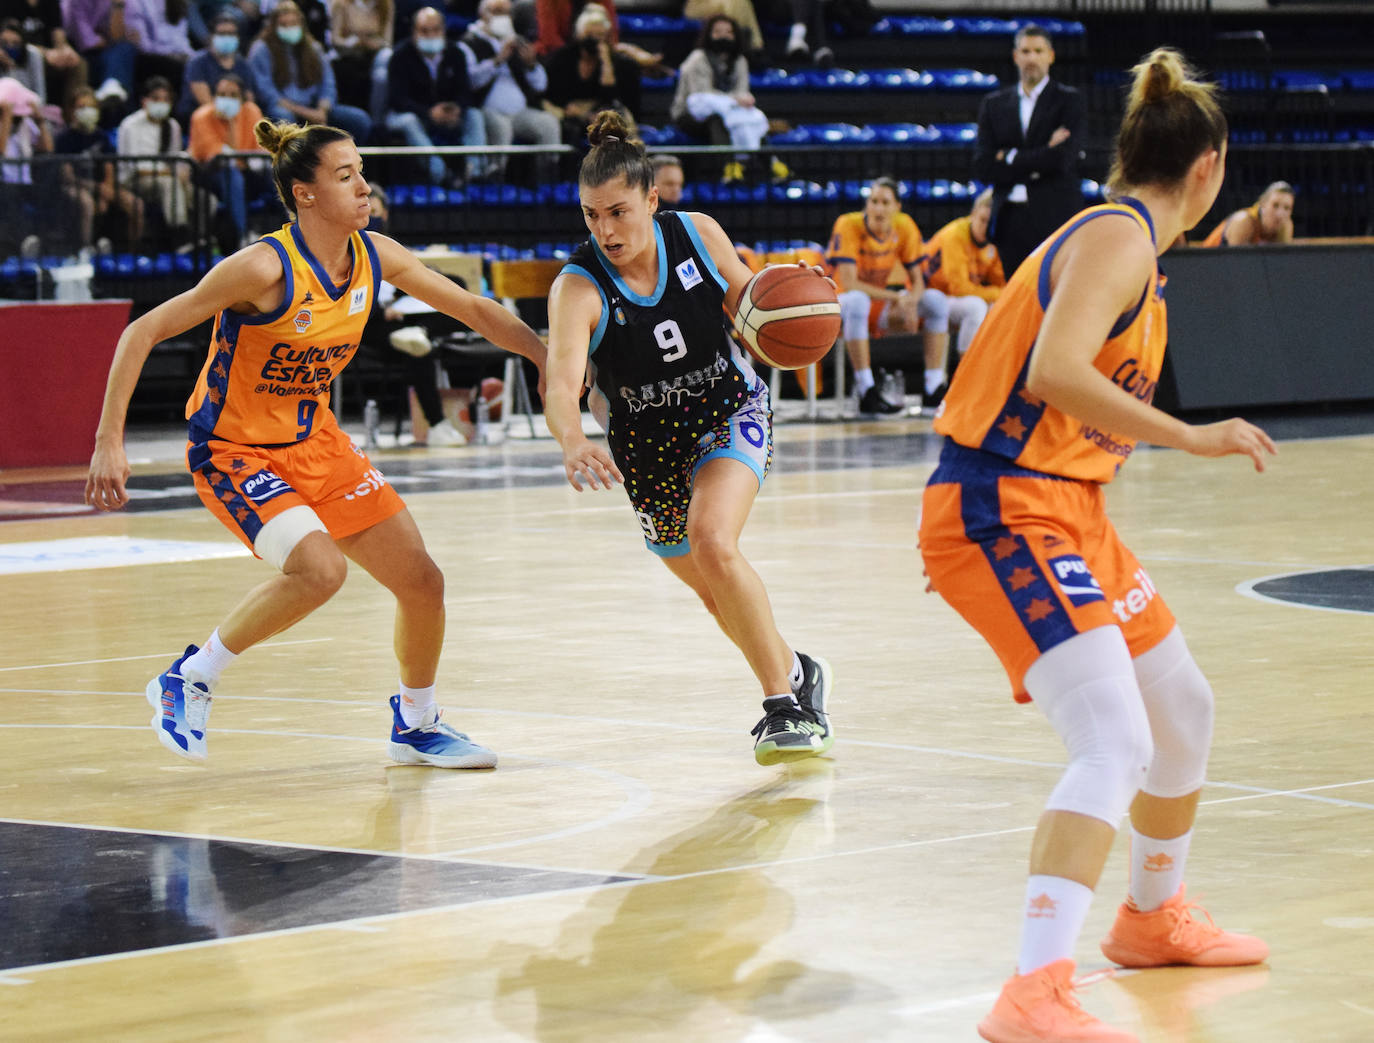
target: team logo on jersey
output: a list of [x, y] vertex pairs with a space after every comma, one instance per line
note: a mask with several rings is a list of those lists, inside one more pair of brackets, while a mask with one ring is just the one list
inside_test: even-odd
[[260, 505], [280, 495], [290, 492], [291, 488], [286, 482], [269, 469], [263, 469], [242, 481], [241, 486], [244, 496], [255, 504]]
[[311, 326], [312, 314], [309, 309], [302, 307], [293, 318], [293, 322], [298, 333], [303, 333]]
[[684, 289], [688, 290], [703, 282], [703, 278], [693, 258], [688, 258], [676, 266], [675, 270]]
[[1066, 555], [1048, 560], [1061, 591], [1075, 607], [1098, 601], [1105, 601], [1105, 597], [1099, 584], [1082, 558], [1076, 555]]
[[622, 326], [626, 325], [626, 317], [623, 308], [618, 305], [614, 309], [614, 318], [617, 325]]
[[367, 288], [364, 286], [356, 289], [352, 292], [349, 305], [348, 314], [353, 315], [364, 311], [367, 305]]

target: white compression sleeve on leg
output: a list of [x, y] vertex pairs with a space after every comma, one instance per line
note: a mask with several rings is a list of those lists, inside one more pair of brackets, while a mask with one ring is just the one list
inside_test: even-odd
[[838, 300], [841, 311], [843, 335], [846, 340], [867, 340], [869, 336], [868, 325], [871, 298], [861, 290], [850, 290], [838, 294]]
[[1151, 795], [1163, 798], [1181, 797], [1196, 791], [1204, 784], [1213, 730], [1214, 700], [1212, 689], [1191, 655], [1179, 628], [1175, 627], [1163, 641], [1134, 660], [1133, 664], [1154, 739], [1155, 751], [1143, 788]]
[[329, 532], [311, 507], [302, 504], [288, 509], [270, 520], [261, 528], [254, 543], [254, 552], [281, 572], [293, 550], [306, 535], [314, 531]]
[[1149, 723], [1134, 675], [1128, 650], [1119, 628], [1110, 625], [1076, 635], [1042, 655], [1025, 675], [1025, 687], [1065, 743], [1070, 761], [1046, 804], [1046, 810], [1068, 811], [1096, 818], [1116, 829], [1144, 781], [1153, 754]]

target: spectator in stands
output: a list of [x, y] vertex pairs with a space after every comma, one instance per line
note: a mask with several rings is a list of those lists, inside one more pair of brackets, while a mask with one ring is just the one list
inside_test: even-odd
[[994, 187], [991, 233], [1008, 276], [1053, 231], [1082, 207], [1083, 199], [1077, 170], [1082, 143], [1083, 103], [1079, 91], [1048, 78], [1055, 57], [1051, 39], [1045, 29], [1033, 24], [1022, 27], [1015, 35], [1013, 58], [1019, 74], [1018, 84], [986, 95], [980, 106], [974, 160], [975, 177]]
[[[53, 140], [36, 95], [13, 79], [0, 79], [0, 187], [0, 211], [6, 218], [0, 230], [0, 241], [12, 241], [29, 247], [26, 253], [37, 254], [40, 242], [31, 234], [40, 229], [47, 235], [52, 228], [52, 200], [48, 197], [47, 186], [54, 184], [47, 167], [36, 168], [29, 161], [36, 155], [53, 153]], [[8, 247], [7, 252], [21, 252]]]
[[[464, 39], [474, 59], [469, 71], [472, 87], [482, 110], [488, 145], [497, 148], [518, 144], [557, 146], [561, 140], [561, 130], [558, 118], [543, 108], [542, 99], [549, 82], [546, 70], [538, 61], [532, 43], [517, 33], [511, 15], [511, 0], [481, 0], [478, 9], [479, 19], [472, 23]], [[552, 181], [556, 175], [557, 157], [551, 154], [536, 162], [536, 181]], [[503, 179], [508, 156], [492, 156], [491, 176]]]
[[792, 61], [809, 59], [822, 68], [830, 68], [834, 63], [834, 54], [827, 42], [827, 21], [828, 5], [825, 0], [789, 0], [791, 24], [786, 50], [787, 58]]
[[[326, 0], [294, 0], [301, 13], [305, 30], [313, 38], [328, 52], [332, 51], [331, 18], [330, 10]], [[281, 0], [261, 0], [264, 20], [275, 10]]]
[[137, 79], [141, 82], [154, 75], [162, 76], [175, 84], [182, 81], [186, 64], [195, 52], [189, 37], [188, 0], [125, 0], [125, 23], [131, 38], [139, 49], [134, 68]]
[[216, 216], [217, 238], [222, 253], [227, 256], [248, 243], [248, 199], [262, 195], [270, 186], [264, 164], [240, 157], [220, 159], [221, 154], [235, 151], [264, 152], [257, 141], [253, 127], [264, 116], [256, 103], [245, 99], [244, 81], [229, 73], [216, 83], [214, 102], [197, 108], [191, 119], [188, 150], [200, 166], [203, 182], [219, 200], [220, 208]]
[[25, 42], [18, 19], [6, 18], [0, 22], [0, 77], [12, 78], [37, 97], [40, 108], [47, 104], [46, 79], [43, 55], [39, 47]]
[[[460, 146], [481, 147], [486, 144], [485, 124], [480, 108], [476, 105], [468, 74], [470, 50], [463, 44], [446, 40], [443, 16], [433, 7], [424, 7], [414, 15], [411, 38], [395, 47], [388, 65], [388, 96], [386, 125], [389, 131], [401, 135], [409, 147]], [[464, 181], [462, 177], [451, 178], [442, 156], [429, 157], [429, 174], [433, 184]], [[473, 155], [466, 165], [468, 179], [481, 176], [483, 159]]]
[[61, 174], [64, 193], [81, 215], [82, 229], [80, 240], [82, 246], [104, 239], [125, 248], [133, 247], [142, 236], [143, 204], [141, 199], [127, 187], [120, 184], [116, 175], [115, 150], [108, 136], [99, 126], [101, 111], [93, 90], [88, 86], [78, 89], [74, 94], [65, 129], [55, 139], [56, 154], [75, 157], [63, 165]]
[[950, 222], [926, 242], [924, 270], [928, 286], [945, 294], [949, 301], [949, 325], [958, 327], [957, 352], [960, 358], [966, 352], [992, 303], [996, 301], [1006, 281], [996, 247], [988, 241], [992, 202], [992, 189], [987, 189], [977, 197], [969, 215]]
[[864, 209], [841, 215], [834, 224], [826, 258], [838, 287], [845, 345], [854, 373], [854, 388], [860, 414], [883, 415], [901, 413], [905, 405], [886, 398], [877, 384], [871, 368], [870, 337], [892, 330], [922, 331], [925, 368], [923, 406], [931, 409], [943, 398], [948, 345], [949, 300], [942, 292], [925, 286], [921, 270], [922, 238], [915, 221], [901, 210], [899, 183], [886, 176], [871, 181]]
[[[294, 0], [281, 0], [265, 19], [258, 38], [249, 49], [248, 58], [260, 90], [258, 100], [265, 115], [277, 121], [335, 126], [349, 133], [358, 144], [365, 144], [371, 135], [372, 122], [367, 112], [354, 106], [337, 104], [337, 91], [334, 71], [321, 46], [306, 26], [301, 9]], [[247, 138], [252, 138], [252, 121], [244, 129]]]
[[[714, 145], [731, 144], [752, 154], [756, 153], [768, 130], [768, 118], [757, 106], [750, 90], [748, 63], [741, 51], [739, 27], [726, 15], [716, 15], [704, 22], [696, 47], [683, 61], [670, 110], [671, 119], [691, 137]], [[746, 155], [741, 153], [726, 164], [722, 179], [728, 182], [744, 181]], [[778, 181], [790, 173], [780, 160], [772, 158], [769, 175]]]
[[255, 30], [262, 13], [262, 0], [188, 0], [188, 25], [190, 38], [197, 48], [202, 49], [211, 45], [215, 19], [221, 15], [228, 14], [249, 33]]
[[256, 102], [261, 94], [252, 67], [240, 52], [239, 19], [227, 8], [213, 18], [210, 44], [203, 50], [195, 54], [187, 64], [183, 78], [181, 95], [177, 105], [177, 114], [188, 121], [191, 113], [200, 106], [213, 103], [215, 85], [222, 76], [231, 73], [238, 75], [245, 85], [248, 99]]
[[135, 41], [130, 37], [125, 18], [125, 0], [67, 0], [64, 4], [64, 23], [75, 46], [87, 62], [94, 82], [100, 83], [113, 78], [128, 95], [134, 91], [135, 63], [138, 51]]
[[598, 3], [602, 8], [610, 24], [608, 37], [612, 47], [619, 42], [619, 27], [617, 14], [613, 0], [535, 0], [536, 22], [538, 29], [538, 38], [535, 45], [537, 52], [546, 59], [554, 53], [576, 39], [574, 27], [577, 18], [589, 3]]
[[340, 101], [346, 104], [371, 109], [370, 81], [374, 64], [379, 53], [392, 47], [394, 8], [392, 0], [331, 0], [331, 37], [335, 51], [334, 66]]
[[632, 127], [636, 125], [642, 97], [642, 76], [640, 68], [635, 62], [616, 53], [612, 46], [612, 26], [605, 7], [589, 2], [578, 17], [574, 27], [574, 40], [547, 58], [548, 81], [547, 100], [560, 111], [565, 143], [577, 145], [583, 141], [588, 120], [597, 111], [613, 109], [621, 114]]
[[1276, 181], [1269, 185], [1252, 206], [1234, 212], [1221, 222], [1200, 245], [1209, 247], [1243, 245], [1284, 244], [1291, 242], [1293, 237], [1293, 224], [1292, 217], [1296, 196], [1291, 185], [1284, 181]]
[[668, 154], [656, 154], [649, 157], [654, 176], [654, 186], [658, 191], [659, 210], [676, 210], [681, 202], [685, 186], [685, 175], [679, 157]]
[[[730, 17], [738, 28], [742, 51], [748, 57], [751, 67], [758, 69], [767, 67], [768, 61], [763, 48], [763, 35], [753, 0], [686, 0], [682, 11], [683, 17], [701, 22], [714, 15], [718, 14]], [[814, 3], [818, 8], [822, 0], [796, 0], [800, 2]]]
[[58, 104], [68, 104], [76, 89], [88, 84], [88, 67], [85, 61], [70, 44], [64, 24], [60, 0], [0, 0], [0, 19], [14, 18], [19, 24], [24, 43], [38, 47], [43, 55], [47, 81], [44, 97], [50, 97]]
[[121, 182], [143, 199], [149, 232], [164, 247], [183, 240], [189, 228], [192, 181], [190, 164], [176, 161], [184, 158], [182, 129], [171, 113], [172, 91], [170, 82], [161, 77], [151, 77], [143, 86], [139, 109], [125, 118], [119, 125], [116, 146], [120, 157], [158, 157], [123, 163], [120, 168]]

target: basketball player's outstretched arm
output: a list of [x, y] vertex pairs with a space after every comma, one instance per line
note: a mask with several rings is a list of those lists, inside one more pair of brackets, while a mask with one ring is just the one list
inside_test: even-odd
[[1153, 246], [1131, 219], [1106, 217], [1084, 223], [1063, 245], [1052, 268], [1052, 297], [1032, 352], [1027, 378], [1027, 389], [1057, 409], [1089, 425], [1124, 436], [1205, 456], [1248, 455], [1258, 471], [1263, 471], [1266, 457], [1278, 450], [1264, 430], [1237, 417], [1209, 425], [1190, 425], [1129, 394], [1092, 365], [1118, 318], [1136, 305], [1143, 291], [1155, 277], [1156, 259]]
[[572, 486], [580, 492], [583, 488], [578, 475], [584, 476], [592, 489], [609, 488], [625, 480], [607, 449], [587, 439], [582, 428], [580, 401], [586, 376], [591, 334], [600, 319], [601, 298], [596, 288], [584, 277], [566, 272], [555, 280], [549, 295], [550, 328], [547, 389], [544, 400], [546, 423], [563, 450], [565, 474]]
[[148, 355], [156, 344], [189, 330], [227, 308], [249, 314], [269, 312], [280, 305], [283, 288], [282, 266], [273, 250], [264, 244], [242, 249], [211, 269], [195, 287], [153, 308], [127, 326], [120, 337], [112, 360], [85, 491], [85, 501], [100, 510], [116, 510], [128, 504], [126, 484], [130, 471], [122, 441], [128, 405]]
[[526, 358], [535, 363], [540, 373], [540, 392], [542, 396], [546, 379], [547, 349], [537, 335], [522, 321], [497, 302], [465, 290], [449, 279], [424, 265], [410, 250], [385, 235], [368, 233], [377, 250], [382, 269], [382, 278], [404, 292], [465, 324], [503, 349]]

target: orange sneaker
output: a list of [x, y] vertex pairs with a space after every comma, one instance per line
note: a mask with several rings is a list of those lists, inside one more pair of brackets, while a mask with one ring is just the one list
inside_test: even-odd
[[1135, 1035], [1111, 1027], [1083, 1010], [1076, 999], [1072, 977], [1075, 964], [1065, 957], [1025, 975], [1014, 975], [1005, 983], [993, 1008], [978, 1025], [979, 1035], [992, 1043], [1140, 1043]]
[[1268, 946], [1260, 938], [1223, 931], [1214, 924], [1210, 915], [1198, 904], [1184, 901], [1185, 888], [1181, 887], [1178, 893], [1156, 910], [1141, 913], [1129, 899], [1119, 907], [1116, 921], [1100, 947], [1107, 958], [1122, 966], [1138, 968], [1174, 965], [1209, 966], [1239, 966], [1261, 963], [1269, 956]]

